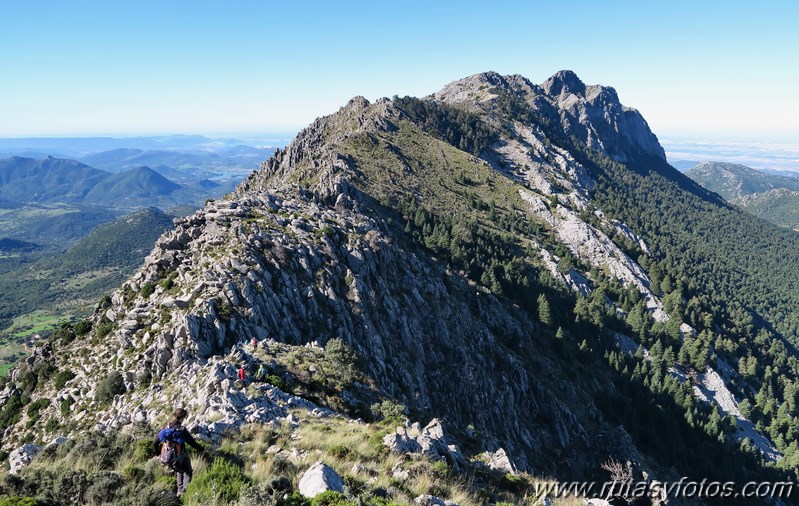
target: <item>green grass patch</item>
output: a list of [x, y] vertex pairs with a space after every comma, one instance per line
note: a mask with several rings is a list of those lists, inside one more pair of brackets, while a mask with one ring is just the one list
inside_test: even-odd
[[49, 332], [65, 321], [70, 318], [62, 314], [53, 314], [43, 310], [37, 310], [32, 312], [16, 317], [11, 325], [0, 333], [0, 345], [5, 341], [25, 338], [37, 333]]

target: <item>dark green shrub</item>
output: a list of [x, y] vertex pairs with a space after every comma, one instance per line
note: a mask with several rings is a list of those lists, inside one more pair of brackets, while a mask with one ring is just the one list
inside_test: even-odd
[[139, 374], [137, 378], [137, 384], [141, 387], [146, 387], [150, 385], [152, 381], [152, 373], [148, 368]]
[[0, 431], [4, 430], [9, 426], [15, 424], [21, 418], [22, 408], [30, 399], [25, 399], [19, 395], [12, 395], [5, 405], [0, 410]]
[[122, 475], [127, 482], [131, 482], [138, 483], [144, 480], [148, 475], [147, 471], [143, 468], [139, 466], [134, 465], [130, 465], [124, 467], [122, 471]]
[[431, 466], [431, 471], [434, 477], [438, 479], [442, 479], [446, 477], [449, 473], [450, 469], [447, 463], [443, 461], [435, 461]]
[[68, 396], [61, 402], [60, 407], [61, 414], [65, 417], [69, 414], [70, 410], [71, 407], [74, 402], [73, 398]]
[[229, 303], [224, 303], [216, 307], [217, 316], [224, 321], [229, 321], [232, 319], [234, 312], [234, 307]]
[[376, 420], [400, 420], [404, 414], [405, 410], [404, 406], [401, 404], [391, 400], [385, 400], [379, 403], [376, 403], [371, 406], [371, 410], [372, 414]]
[[141, 288], [140, 293], [141, 294], [143, 298], [147, 299], [148, 298], [154, 293], [155, 289], [155, 285], [149, 282], [144, 284]]
[[24, 497], [15, 496], [7, 498], [0, 500], [0, 506], [38, 506], [42, 504], [34, 498], [28, 497]]
[[73, 329], [77, 336], [83, 336], [87, 334], [91, 331], [92, 327], [92, 321], [88, 319], [84, 319], [74, 324]]
[[58, 430], [59, 426], [59, 425], [58, 421], [54, 418], [50, 418], [45, 426], [45, 430], [50, 433], [52, 433]]
[[113, 322], [104, 322], [97, 327], [96, 331], [98, 338], [102, 338], [106, 336], [113, 330], [114, 326]]
[[355, 506], [355, 503], [349, 502], [342, 493], [333, 491], [326, 491], [311, 499], [311, 506]]
[[273, 375], [268, 375], [264, 378], [265, 382], [266, 382], [282, 390], [287, 392], [289, 391], [289, 387], [288, 383], [279, 376], [272, 374]]
[[102, 404], [106, 404], [112, 401], [115, 395], [125, 393], [125, 386], [122, 374], [117, 371], [112, 371], [98, 383], [95, 399]]
[[528, 487], [528, 483], [525, 479], [520, 476], [508, 473], [503, 476], [502, 481], [502, 487], [511, 492], [518, 493], [523, 491]]
[[117, 497], [118, 493], [122, 491], [125, 483], [123, 477], [116, 473], [111, 471], [100, 471], [91, 478], [91, 483], [84, 494], [84, 499], [87, 504], [98, 505], [108, 503], [114, 501]]
[[50, 402], [50, 400], [46, 398], [40, 398], [33, 402], [28, 405], [27, 410], [27, 414], [29, 418], [34, 419], [38, 419], [40, 411], [48, 406]]
[[67, 382], [75, 377], [75, 374], [68, 370], [58, 371], [54, 378], [55, 389], [60, 389], [64, 387]]
[[341, 339], [339, 338], [333, 338], [325, 345], [325, 353], [330, 359], [339, 364], [345, 366], [355, 366], [358, 361], [358, 357], [354, 350]]
[[70, 343], [75, 340], [76, 334], [72, 325], [68, 323], [62, 323], [57, 329], [53, 331], [49, 337], [49, 342], [54, 342], [60, 340], [64, 344]]
[[250, 484], [250, 479], [242, 472], [241, 468], [221, 458], [217, 458], [206, 472], [194, 477], [186, 492], [185, 501], [201, 504], [209, 504], [216, 503], [227, 504], [238, 500], [243, 486]]
[[134, 443], [133, 448], [133, 457], [134, 461], [143, 463], [145, 462], [155, 455], [155, 450], [152, 439], [139, 439]]
[[350, 449], [347, 447], [342, 445], [338, 445], [330, 448], [329, 453], [333, 457], [341, 459], [345, 458], [350, 452]]
[[[82, 498], [84, 493], [88, 487], [89, 483], [85, 472], [80, 470], [76, 471], [68, 470], [57, 476], [54, 476], [54, 480], [50, 484], [48, 496], [52, 497], [51, 502], [62, 504], [83, 504]], [[38, 485], [38, 480], [31, 480], [36, 481]]]
[[311, 502], [296, 491], [290, 495], [286, 497], [282, 498], [277, 501], [276, 506], [309, 506]]
[[167, 486], [163, 483], [157, 482], [141, 491], [136, 494], [136, 500], [134, 504], [138, 506], [179, 506], [182, 504], [179, 498], [174, 494], [174, 478], [172, 486]]

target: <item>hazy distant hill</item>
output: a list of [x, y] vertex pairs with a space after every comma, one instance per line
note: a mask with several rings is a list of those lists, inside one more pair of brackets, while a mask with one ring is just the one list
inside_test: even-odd
[[730, 163], [709, 161], [701, 163], [684, 173], [706, 188], [717, 193], [729, 201], [749, 195], [775, 189], [782, 188], [799, 191], [799, 179], [783, 176], [768, 174], [743, 165]]
[[208, 184], [185, 186], [171, 181], [155, 171], [146, 167], [136, 167], [114, 174], [94, 168], [77, 161], [48, 157], [43, 160], [17, 157], [0, 160], [0, 197], [12, 207], [33, 203], [42, 204], [58, 203], [99, 205], [120, 209], [131, 209], [155, 205], [162, 208], [185, 204], [200, 205], [206, 198], [218, 196], [214, 190], [209, 194]]
[[6, 328], [11, 319], [36, 310], [45, 310], [69, 315], [74, 313], [80, 306], [94, 304], [99, 296], [118, 284], [134, 270], [151, 250], [156, 239], [165, 231], [172, 227], [172, 217], [155, 208], [146, 208], [108, 223], [97, 226], [89, 235], [81, 239], [70, 248], [39, 259], [32, 263], [22, 263], [16, 268], [0, 274], [0, 330]]
[[67, 275], [87, 270], [111, 267], [124, 268], [137, 266], [151, 250], [156, 239], [165, 231], [173, 227], [172, 217], [153, 206], [138, 211], [97, 227], [86, 237], [77, 242], [74, 246], [56, 258], [49, 258], [40, 263], [41, 267], [56, 269]]
[[14, 156], [0, 161], [0, 197], [8, 201], [20, 203], [29, 202], [80, 202], [87, 193], [97, 184], [110, 174], [74, 160], [57, 159], [52, 157], [39, 160]]
[[112, 220], [120, 216], [120, 211], [106, 207], [87, 206], [81, 205], [30, 204], [19, 207], [11, 208], [4, 206], [0, 211], [0, 237], [7, 238], [63, 248], [88, 234], [94, 227]]
[[217, 158], [216, 154], [210, 153], [203, 155], [176, 151], [156, 150], [147, 151], [138, 149], [122, 148], [90, 155], [80, 158], [83, 162], [110, 172], [119, 172], [137, 166], [157, 166], [162, 165], [174, 167], [199, 167], [210, 159]]
[[228, 178], [236, 174], [244, 175], [255, 169], [275, 151], [271, 148], [260, 148], [242, 145], [237, 145], [209, 150], [147, 150], [123, 148], [87, 155], [79, 159], [86, 164], [111, 172], [119, 172], [141, 166], [151, 167], [164, 176], [183, 184], [203, 178]]
[[703, 162], [685, 173], [706, 188], [717, 193], [730, 202], [737, 205], [749, 212], [779, 225], [794, 228], [799, 227], [799, 180], [795, 177], [762, 172], [743, 165], [721, 162]]
[[111, 175], [98, 183], [86, 195], [84, 201], [88, 203], [106, 204], [112, 206], [121, 202], [137, 202], [143, 199], [151, 199], [171, 195], [180, 190], [184, 189], [184, 187], [171, 181], [149, 168], [145, 167], [139, 167], [125, 172]]

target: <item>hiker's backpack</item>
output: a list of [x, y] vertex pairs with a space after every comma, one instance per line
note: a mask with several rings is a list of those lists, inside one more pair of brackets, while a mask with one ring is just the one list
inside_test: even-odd
[[182, 436], [182, 430], [170, 427], [167, 427], [158, 432], [158, 437], [161, 444], [161, 449], [159, 457], [159, 461], [166, 466], [172, 468], [182, 460], [184, 456], [184, 442]]

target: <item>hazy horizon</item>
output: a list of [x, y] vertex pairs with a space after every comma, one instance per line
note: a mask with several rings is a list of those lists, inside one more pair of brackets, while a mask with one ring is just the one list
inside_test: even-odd
[[321, 3], [316, 5], [247, 1], [225, 4], [201, 1], [114, 3], [86, 0], [67, 4], [59, 2], [6, 3], [0, 7], [0, 45], [7, 48], [0, 65], [4, 78], [0, 84], [0, 137], [139, 135], [146, 132], [178, 133], [297, 131], [318, 117], [334, 112], [356, 94], [372, 100], [385, 96], [426, 96], [456, 79], [491, 70], [504, 74], [522, 74], [538, 84], [560, 69], [572, 69], [585, 83], [614, 86], [623, 104], [639, 109], [657, 135], [673, 134], [773, 138], [799, 137], [799, 104], [789, 93], [799, 79], [799, 67], [791, 64], [799, 46], [793, 30], [799, 7], [783, 0], [762, 6], [742, 1], [669, 5], [622, 1], [600, 6], [583, 0], [570, 5], [567, 13], [560, 5], [501, 1], [488, 7], [479, 2], [408, 2], [401, 7], [363, 2]]

